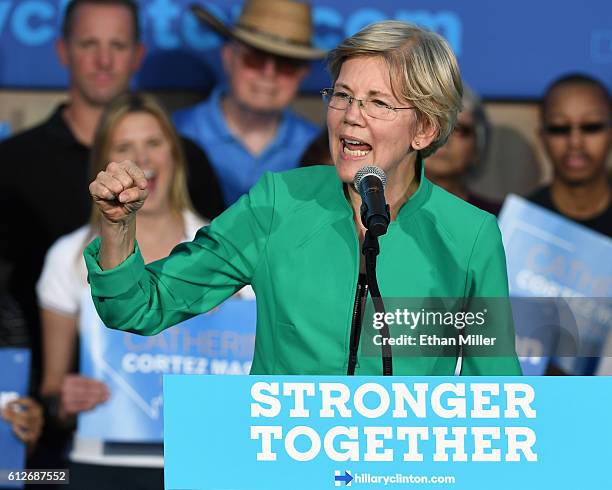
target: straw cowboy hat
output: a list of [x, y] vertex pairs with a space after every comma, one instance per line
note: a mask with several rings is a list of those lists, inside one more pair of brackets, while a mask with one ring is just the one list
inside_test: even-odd
[[308, 4], [292, 0], [246, 0], [239, 18], [234, 27], [226, 26], [223, 22], [199, 5], [191, 5], [191, 10], [197, 17], [224, 37], [236, 39], [248, 45], [269, 53], [290, 58], [305, 60], [313, 60], [325, 57], [325, 51], [313, 47], [311, 43], [312, 31], [311, 9]]

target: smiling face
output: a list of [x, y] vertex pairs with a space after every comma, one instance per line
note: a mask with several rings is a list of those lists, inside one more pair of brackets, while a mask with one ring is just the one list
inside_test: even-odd
[[156, 118], [151, 114], [144, 112], [132, 112], [124, 116], [117, 125], [111, 138], [109, 160], [119, 162], [125, 160], [131, 160], [138, 164], [144, 171], [148, 179], [148, 185], [149, 195], [141, 211], [153, 213], [166, 210], [169, 206], [170, 200], [170, 192], [175, 164], [173, 160], [170, 141]]
[[[425, 135], [418, 128], [416, 110], [399, 110], [395, 119], [391, 121], [374, 118], [366, 114], [357, 101], [353, 101], [345, 111], [328, 107], [327, 118], [331, 155], [339, 176], [343, 182], [350, 183], [359, 169], [366, 165], [376, 165], [385, 171], [389, 182], [395, 179], [397, 175], [412, 175], [415, 155], [411, 148], [425, 148], [433, 139], [433, 134]], [[359, 57], [348, 59], [343, 63], [334, 87], [334, 92], [341, 92], [362, 100], [368, 99], [372, 104], [378, 101], [393, 107], [410, 107], [410, 102], [397, 100], [393, 94], [389, 72], [386, 62], [381, 57]]]
[[570, 185], [581, 185], [600, 178], [605, 178], [605, 163], [612, 144], [612, 130], [609, 125], [611, 117], [609, 104], [604, 95], [597, 87], [583, 82], [557, 86], [548, 96], [543, 119], [542, 140], [554, 167], [555, 177]]
[[140, 65], [144, 49], [135, 39], [132, 14], [128, 8], [120, 5], [105, 5], [83, 4], [74, 13], [74, 23], [68, 38], [59, 40], [57, 47], [60, 59], [70, 72], [70, 88], [72, 96], [81, 98], [91, 105], [96, 106], [106, 105], [116, 96], [128, 89], [130, 78]]

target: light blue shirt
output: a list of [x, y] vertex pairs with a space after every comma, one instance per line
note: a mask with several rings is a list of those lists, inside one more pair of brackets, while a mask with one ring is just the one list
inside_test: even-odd
[[220, 181], [226, 205], [230, 205], [251, 188], [266, 171], [278, 172], [298, 167], [300, 158], [306, 149], [321, 130], [318, 126], [298, 116], [288, 109], [283, 111], [280, 124], [273, 140], [259, 155], [253, 155], [229, 129], [225, 120], [221, 107], [221, 98], [225, 91], [225, 87], [217, 86], [208, 99], [194, 106], [175, 112], [172, 118], [179, 133], [190, 138], [203, 148], [215, 170]]

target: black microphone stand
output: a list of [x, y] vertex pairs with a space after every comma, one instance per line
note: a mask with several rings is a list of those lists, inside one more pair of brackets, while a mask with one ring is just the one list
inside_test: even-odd
[[390, 376], [393, 374], [392, 363], [392, 349], [388, 342], [390, 337], [389, 328], [384, 318], [385, 314], [385, 309], [378, 285], [376, 273], [376, 264], [377, 256], [380, 252], [378, 237], [368, 229], [366, 229], [362, 252], [365, 257], [366, 273], [368, 285], [376, 313], [382, 313], [383, 325], [380, 331], [383, 341], [381, 346], [382, 350], [383, 376]]

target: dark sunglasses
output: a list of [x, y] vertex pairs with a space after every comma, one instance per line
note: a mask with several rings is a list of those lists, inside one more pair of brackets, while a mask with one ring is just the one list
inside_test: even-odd
[[544, 126], [544, 131], [551, 136], [566, 136], [570, 134], [573, 128], [578, 128], [581, 133], [586, 134], [597, 134], [609, 128], [611, 124], [604, 122], [596, 122], [592, 123], [585, 123], [576, 125], [564, 124], [549, 124]]
[[304, 65], [304, 61], [279, 56], [270, 54], [263, 51], [248, 47], [243, 47], [241, 50], [241, 60], [244, 66], [250, 69], [260, 71], [264, 69], [269, 60], [274, 62], [275, 69], [278, 74], [288, 76], [295, 75]]
[[475, 127], [472, 125], [464, 124], [460, 123], [456, 123], [453, 130], [453, 134], [454, 134], [460, 137], [465, 138], [469, 137], [475, 134]]

